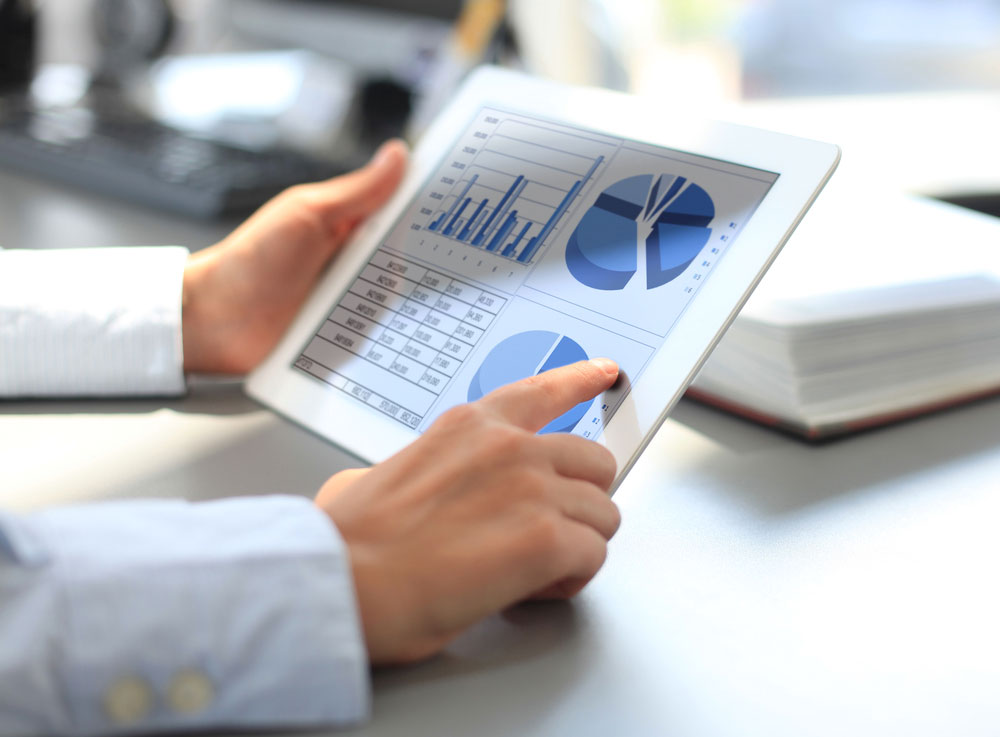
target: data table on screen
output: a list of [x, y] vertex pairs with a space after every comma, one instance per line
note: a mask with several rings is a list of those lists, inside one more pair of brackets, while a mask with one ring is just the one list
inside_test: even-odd
[[299, 368], [409, 426], [416, 427], [443, 389], [459, 370], [507, 300], [501, 296], [424, 267], [406, 259], [378, 251], [296, 361]]

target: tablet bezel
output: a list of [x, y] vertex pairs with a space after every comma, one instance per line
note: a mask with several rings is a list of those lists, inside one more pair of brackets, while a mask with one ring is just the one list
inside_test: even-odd
[[292, 367], [297, 356], [388, 234], [481, 108], [488, 106], [578, 126], [621, 137], [779, 174], [776, 180], [725, 256], [717, 263], [663, 343], [651, 359], [598, 439], [618, 460], [617, 486], [667, 416], [835, 169], [841, 155], [837, 146], [732, 124], [679, 117], [669, 104], [598, 89], [572, 87], [493, 67], [475, 70], [414, 150], [406, 176], [391, 201], [358, 229], [325, 273], [277, 347], [247, 379], [246, 390], [251, 397], [344, 448], [366, 462], [380, 462], [420, 436], [417, 432]]

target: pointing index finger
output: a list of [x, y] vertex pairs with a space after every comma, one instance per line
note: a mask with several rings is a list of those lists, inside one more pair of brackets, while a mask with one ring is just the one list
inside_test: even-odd
[[510, 422], [524, 429], [536, 432], [550, 422], [580, 403], [591, 399], [612, 386], [618, 377], [619, 369], [615, 362], [606, 358], [596, 358], [588, 361], [582, 361], [553, 369], [500, 388], [480, 400], [483, 405]]

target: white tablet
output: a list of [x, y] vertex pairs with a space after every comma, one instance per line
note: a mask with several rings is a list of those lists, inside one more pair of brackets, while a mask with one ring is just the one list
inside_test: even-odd
[[381, 461], [412, 441], [448, 408], [477, 398], [506, 383], [588, 357], [606, 356], [618, 361], [624, 376], [613, 389], [554, 420], [541, 432], [572, 432], [606, 445], [619, 461], [619, 482], [674, 405], [836, 166], [840, 153], [836, 146], [733, 125], [685, 119], [680, 101], [641, 99], [607, 91], [569, 87], [493, 67], [475, 71], [414, 151], [407, 176], [391, 202], [361, 228], [331, 266], [277, 348], [247, 380], [248, 394], [369, 462]]

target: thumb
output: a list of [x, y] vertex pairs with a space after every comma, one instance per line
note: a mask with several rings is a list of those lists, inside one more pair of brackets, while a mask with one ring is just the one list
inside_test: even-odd
[[349, 229], [383, 205], [396, 189], [405, 171], [409, 149], [401, 139], [393, 139], [383, 144], [365, 166], [350, 173], [308, 186], [308, 198], [312, 207], [323, 219], [328, 227], [336, 231]]
[[330, 477], [317, 494], [315, 501], [316, 505], [323, 508], [332, 501], [345, 489], [356, 481], [360, 480], [364, 476], [372, 469], [368, 468], [355, 468], [342, 471]]

